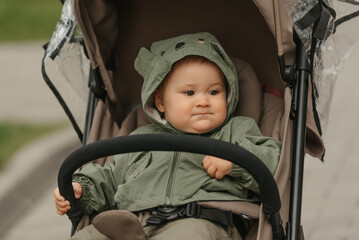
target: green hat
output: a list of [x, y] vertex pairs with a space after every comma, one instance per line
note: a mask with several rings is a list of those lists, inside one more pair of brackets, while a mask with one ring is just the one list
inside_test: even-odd
[[209, 33], [203, 32], [202, 33], [188, 34], [160, 41], [153, 43], [149, 52], [146, 48], [141, 48], [134, 64], [136, 70], [141, 74], [144, 79], [141, 96], [144, 109], [146, 113], [153, 117], [153, 111], [149, 108], [153, 108], [153, 99], [152, 94], [157, 88], [171, 70], [174, 63], [189, 55], [196, 55], [204, 57], [213, 62], [221, 69], [225, 77], [228, 82], [229, 88], [227, 99], [227, 118], [234, 110], [238, 101], [238, 83], [236, 70], [231, 60], [215, 37]]

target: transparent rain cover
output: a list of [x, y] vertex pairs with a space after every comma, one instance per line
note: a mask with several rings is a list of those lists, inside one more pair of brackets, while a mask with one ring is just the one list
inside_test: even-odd
[[63, 5], [62, 13], [51, 38], [50, 42], [47, 47], [46, 51], [46, 55], [51, 56], [49, 57], [54, 58], [65, 44], [69, 42], [73, 36], [76, 26], [76, 21], [75, 16], [73, 10], [73, 0], [66, 0]]
[[63, 101], [62, 106], [66, 106], [73, 117], [80, 130], [83, 131], [85, 122], [87, 102], [88, 92], [88, 82], [90, 67], [90, 62], [84, 51], [83, 41], [81, 35], [76, 27], [76, 22], [73, 10], [73, 0], [65, 1], [60, 19], [57, 24], [54, 32], [45, 52], [44, 62], [45, 70], [50, 80], [56, 89], [60, 96], [56, 96], [60, 102]]
[[[359, 25], [359, 16], [339, 25], [334, 32], [336, 21], [344, 16], [359, 10], [359, 0], [333, 0], [324, 0], [325, 3], [336, 11], [336, 19], [331, 18], [328, 26], [328, 30], [323, 41], [318, 43], [314, 59], [313, 74], [313, 81], [317, 89], [316, 96], [316, 104], [323, 131], [324, 133], [327, 127], [331, 102], [336, 80], [340, 71], [342, 70], [354, 48], [358, 45], [359, 39], [359, 30], [357, 26]], [[287, 0], [285, 5], [288, 13], [292, 18], [293, 26], [304, 44], [308, 56], [309, 58], [312, 39], [312, 26], [303, 30], [298, 27], [295, 23], [300, 19], [311, 9], [318, 3], [318, 0]]]

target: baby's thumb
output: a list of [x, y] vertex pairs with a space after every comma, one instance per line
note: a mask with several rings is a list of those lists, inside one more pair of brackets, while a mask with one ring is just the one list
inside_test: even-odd
[[78, 199], [81, 197], [81, 193], [80, 195], [76, 190], [75, 193], [75, 198]]
[[73, 187], [75, 195], [75, 198], [79, 199], [82, 195], [82, 186], [78, 183], [73, 183]]

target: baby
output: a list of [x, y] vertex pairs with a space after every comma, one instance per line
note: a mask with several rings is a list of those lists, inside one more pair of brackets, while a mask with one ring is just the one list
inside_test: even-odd
[[[125, 154], [114, 156], [114, 163], [107, 163], [103, 167], [96, 164], [89, 164], [81, 171], [74, 174], [73, 181], [75, 196], [79, 199], [82, 210], [87, 215], [94, 214], [113, 209], [125, 210], [136, 214], [144, 230], [147, 239], [188, 239], [242, 239], [235, 226], [209, 217], [192, 218], [184, 215], [173, 219], [166, 218], [157, 214], [162, 209], [181, 209], [198, 201], [259, 201], [259, 192], [257, 183], [246, 170], [224, 159], [197, 154], [177, 152], [158, 152], [154, 151]], [[144, 48], [140, 50], [135, 62], [135, 67], [144, 79], [142, 91], [142, 104], [144, 110], [153, 123], [135, 130], [132, 134], [166, 133], [199, 135], [229, 142], [240, 146], [256, 155], [269, 169], [274, 174], [279, 160], [281, 143], [274, 139], [262, 136], [254, 120], [250, 118], [240, 116], [231, 117], [239, 99], [237, 77], [234, 65], [215, 37], [208, 33], [195, 33], [181, 36], [153, 43], [150, 51]], [[80, 240], [86, 230], [91, 239], [108, 239], [109, 236], [90, 225], [73, 236]], [[54, 192], [57, 213], [63, 216], [70, 208], [70, 203], [60, 195], [57, 188]]]

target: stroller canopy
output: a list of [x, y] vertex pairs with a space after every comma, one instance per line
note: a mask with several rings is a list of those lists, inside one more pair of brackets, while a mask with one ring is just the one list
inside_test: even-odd
[[[207, 31], [217, 36], [227, 51], [234, 56], [242, 58], [253, 67], [261, 83], [268, 83], [282, 94], [287, 83], [283, 80], [278, 65], [278, 57], [282, 58], [285, 65], [293, 65], [296, 47], [293, 37], [294, 30], [307, 49], [308, 58], [310, 58], [312, 46], [312, 35], [314, 22], [303, 29], [298, 26], [298, 21], [318, 5], [318, 1], [314, 0], [303, 1], [293, 0], [261, 0], [245, 1], [231, 0], [223, 2], [213, 0], [209, 1], [202, 0], [194, 1], [185, 0], [178, 3], [159, 0], [155, 1], [123, 1], [67, 0], [64, 5], [63, 13], [45, 53], [43, 69], [48, 70], [54, 60], [58, 66], [54, 71], [63, 76], [62, 81], [71, 84], [72, 90], [60, 90], [62, 84], [51, 83], [70, 115], [79, 135], [82, 131], [86, 112], [78, 109], [85, 109], [86, 103], [90, 64], [88, 58], [91, 62], [91, 68], [96, 74], [101, 76], [109, 100], [114, 103], [119, 103], [113, 111], [117, 117], [116, 121], [121, 122], [132, 107], [139, 102], [141, 80], [133, 67], [133, 61], [140, 47], [149, 47], [150, 43], [177, 35], [193, 32]], [[319, 104], [318, 108], [321, 121], [325, 123], [328, 117], [330, 99], [337, 73], [332, 71], [329, 76], [324, 68], [333, 68], [339, 60], [333, 62], [328, 66], [323, 66], [323, 55], [319, 46], [325, 46], [327, 50], [331, 48], [323, 44], [333, 31], [334, 17], [331, 13], [324, 22], [325, 30], [322, 37], [315, 47], [314, 72], [312, 79], [317, 88], [314, 97]], [[332, 5], [331, 1], [320, 1], [320, 9], [324, 9], [318, 15], [320, 20], [324, 10], [331, 9]], [[87, 53], [81, 46], [85, 41]], [[81, 28], [82, 33], [76, 28], [78, 24]], [[81, 69], [76, 74], [74, 69]], [[75, 101], [78, 106], [72, 106]], [[331, 81], [324, 81], [330, 77]]]

